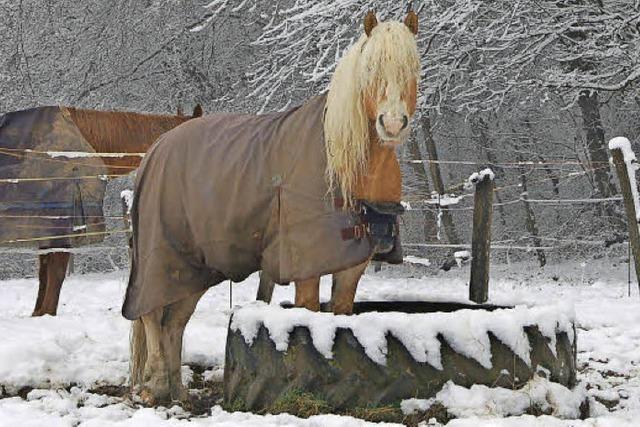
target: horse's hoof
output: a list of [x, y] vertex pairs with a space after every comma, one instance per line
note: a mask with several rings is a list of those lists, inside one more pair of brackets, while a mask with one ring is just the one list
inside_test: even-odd
[[56, 312], [52, 312], [45, 310], [41, 309], [37, 309], [32, 312], [31, 317], [40, 317], [45, 315], [56, 316]]
[[177, 404], [187, 411], [191, 411], [193, 406], [191, 400], [190, 395], [186, 387], [183, 386], [171, 391], [172, 402]]
[[162, 406], [169, 406], [177, 399], [173, 399], [171, 395], [168, 391], [165, 393], [154, 393], [152, 387], [145, 386], [138, 394], [139, 400], [143, 405], [151, 407]]
[[158, 401], [154, 395], [149, 389], [145, 388], [139, 394], [140, 399], [145, 406], [153, 407], [157, 405]]
[[315, 312], [319, 312], [320, 310], [320, 304], [318, 303], [304, 303], [302, 304], [296, 304], [295, 307], [298, 308], [304, 308], [310, 311]]
[[332, 312], [336, 315], [352, 315], [353, 313], [353, 307], [333, 307]]

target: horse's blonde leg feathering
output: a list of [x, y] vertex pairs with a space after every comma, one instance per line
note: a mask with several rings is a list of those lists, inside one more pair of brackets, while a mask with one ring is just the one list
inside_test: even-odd
[[194, 312], [198, 302], [205, 292], [203, 291], [170, 305], [165, 308], [165, 312], [163, 320], [163, 331], [164, 345], [168, 362], [168, 375], [171, 400], [186, 403], [188, 399], [188, 391], [183, 385], [181, 376], [183, 339], [184, 331], [187, 324]]
[[204, 293], [203, 291], [165, 307], [155, 310], [133, 322], [130, 339], [130, 380], [132, 393], [139, 393], [145, 403], [152, 405], [174, 401], [179, 401], [185, 403], [188, 399], [188, 393], [182, 383], [181, 375], [182, 345], [184, 330], [195, 309], [198, 302]]
[[146, 346], [146, 359], [142, 373], [143, 385], [140, 394], [145, 403], [153, 405], [170, 400], [170, 396], [167, 353], [165, 346], [165, 340], [163, 336], [162, 320], [164, 312], [164, 308], [160, 308], [140, 317], [144, 327]]
[[132, 322], [130, 337], [130, 386], [132, 392], [136, 392], [138, 388], [142, 386], [144, 382], [144, 370], [147, 358], [147, 352], [146, 339], [144, 325], [141, 319], [138, 319]]

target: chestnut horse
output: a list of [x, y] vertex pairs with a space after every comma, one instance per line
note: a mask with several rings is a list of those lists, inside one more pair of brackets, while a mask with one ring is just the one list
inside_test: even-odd
[[[326, 156], [324, 177], [308, 176], [309, 182], [325, 181], [326, 194], [341, 195], [341, 207], [336, 203], [335, 210], [308, 216], [326, 224], [335, 212], [357, 212], [359, 201], [399, 203], [401, 194], [401, 176], [395, 148], [406, 139], [416, 107], [420, 62], [415, 36], [418, 30], [418, 16], [411, 10], [403, 23], [391, 22], [380, 23], [371, 11], [364, 20], [364, 33], [339, 62], [330, 84], [326, 98], [314, 98], [301, 106], [279, 115], [253, 116], [230, 115], [209, 116], [168, 133], [145, 159], [138, 174], [133, 209], [134, 250], [132, 270], [122, 314], [133, 321], [131, 339], [131, 387], [149, 404], [188, 400], [188, 393], [181, 381], [182, 342], [184, 330], [206, 288], [225, 279], [221, 271], [246, 277], [246, 271], [237, 272], [238, 268], [259, 270], [259, 259], [271, 272], [297, 268], [296, 260], [273, 268], [272, 259], [291, 252], [282, 251], [283, 244], [314, 249], [318, 239], [332, 239], [316, 232], [310, 245], [302, 230], [304, 242], [295, 240], [290, 229], [287, 241], [270, 253], [271, 243], [262, 236], [270, 233], [273, 216], [268, 225], [264, 205], [243, 212], [233, 210], [237, 200], [246, 204], [254, 186], [262, 186], [252, 196], [268, 198], [274, 192], [266, 187], [264, 175], [249, 177], [251, 162], [279, 161], [278, 138], [287, 139], [287, 152], [298, 153], [296, 162], [308, 162], [314, 155], [306, 154], [301, 145], [315, 151], [315, 143], [296, 133], [319, 128]], [[334, 278], [331, 306], [334, 313], [351, 314], [357, 284], [377, 247], [370, 246], [369, 258], [338, 270], [320, 270]], [[282, 223], [308, 207], [292, 200], [280, 181], [291, 176], [275, 174], [268, 179], [278, 195], [274, 206], [276, 230], [282, 230]], [[319, 310], [319, 275], [301, 281], [295, 273], [274, 273], [294, 280], [296, 289], [295, 306]], [[228, 135], [259, 139], [267, 123], [278, 123], [268, 128], [270, 139], [251, 149], [244, 139], [241, 150]], [[215, 155], [225, 159], [219, 170], [211, 168], [206, 155]], [[184, 154], [173, 150], [172, 140], [183, 140], [189, 145]], [[183, 179], [175, 185], [166, 171], [174, 167], [187, 169], [176, 172]], [[343, 240], [362, 238], [355, 226], [342, 235]], [[263, 222], [255, 233], [251, 220], [258, 215]], [[218, 235], [203, 236], [205, 226], [211, 227]], [[257, 167], [271, 172], [271, 164], [258, 163]], [[254, 244], [243, 238], [246, 232], [260, 243]], [[323, 253], [335, 264], [330, 247]], [[299, 169], [289, 169], [290, 174], [299, 173]], [[257, 126], [243, 134], [245, 127]], [[295, 252], [292, 259], [303, 259]], [[238, 164], [228, 164], [239, 157]], [[230, 256], [224, 251], [235, 250]]]
[[[192, 117], [184, 116], [179, 111], [179, 115], [157, 115], [128, 112], [102, 111], [79, 109], [67, 107], [71, 119], [94, 150], [99, 153], [144, 153], [161, 134], [194, 117], [200, 117], [203, 113], [201, 106], [197, 105], [194, 110]], [[70, 258], [70, 251], [55, 251], [59, 248], [42, 247], [45, 252], [39, 256], [39, 287], [34, 310], [31, 316], [56, 315], [61, 289], [67, 270]], [[107, 169], [109, 175], [122, 175], [130, 172], [139, 166], [141, 158], [138, 154], [130, 156], [106, 157], [101, 158]]]

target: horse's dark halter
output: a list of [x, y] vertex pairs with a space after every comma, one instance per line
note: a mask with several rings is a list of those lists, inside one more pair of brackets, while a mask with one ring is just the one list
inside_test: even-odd
[[378, 203], [363, 201], [361, 203], [361, 213], [360, 215], [362, 223], [366, 225], [367, 234], [372, 238], [375, 248], [375, 252], [379, 254], [385, 254], [393, 251], [395, 238], [398, 234], [399, 230], [397, 217], [404, 213], [404, 207], [398, 203]]
[[364, 201], [358, 201], [358, 213], [359, 223], [352, 227], [342, 230], [342, 236], [344, 240], [356, 239], [356, 240], [368, 237], [372, 240], [374, 251], [374, 256], [373, 260], [395, 263], [401, 262], [402, 253], [400, 245], [398, 220], [398, 216], [404, 214], [404, 208], [400, 203], [386, 202], [380, 203]]

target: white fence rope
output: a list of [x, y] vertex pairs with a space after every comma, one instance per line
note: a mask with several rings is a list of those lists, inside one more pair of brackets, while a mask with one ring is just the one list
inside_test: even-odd
[[[550, 250], [558, 248], [558, 246], [530, 246], [508, 245], [495, 245], [491, 244], [491, 249], [510, 250], [510, 249], [517, 250], [523, 250], [527, 251], [538, 250]], [[451, 248], [460, 248], [471, 249], [471, 244], [448, 244], [426, 243], [402, 243], [402, 246], [411, 247]]]
[[26, 153], [44, 155], [54, 158], [58, 158], [63, 157], [71, 159], [74, 158], [111, 158], [134, 157], [144, 157], [146, 153], [134, 152], [94, 152], [72, 151], [42, 151], [30, 149], [22, 149], [0, 148], [0, 155], [3, 151], [13, 153]]
[[23, 182], [33, 182], [52, 181], [79, 180], [98, 179], [106, 181], [110, 178], [117, 177], [125, 176], [129, 174], [101, 174], [97, 175], [90, 175], [71, 177], [39, 177], [17, 178], [6, 178], [0, 179], [0, 183], [7, 184], [17, 184]]

